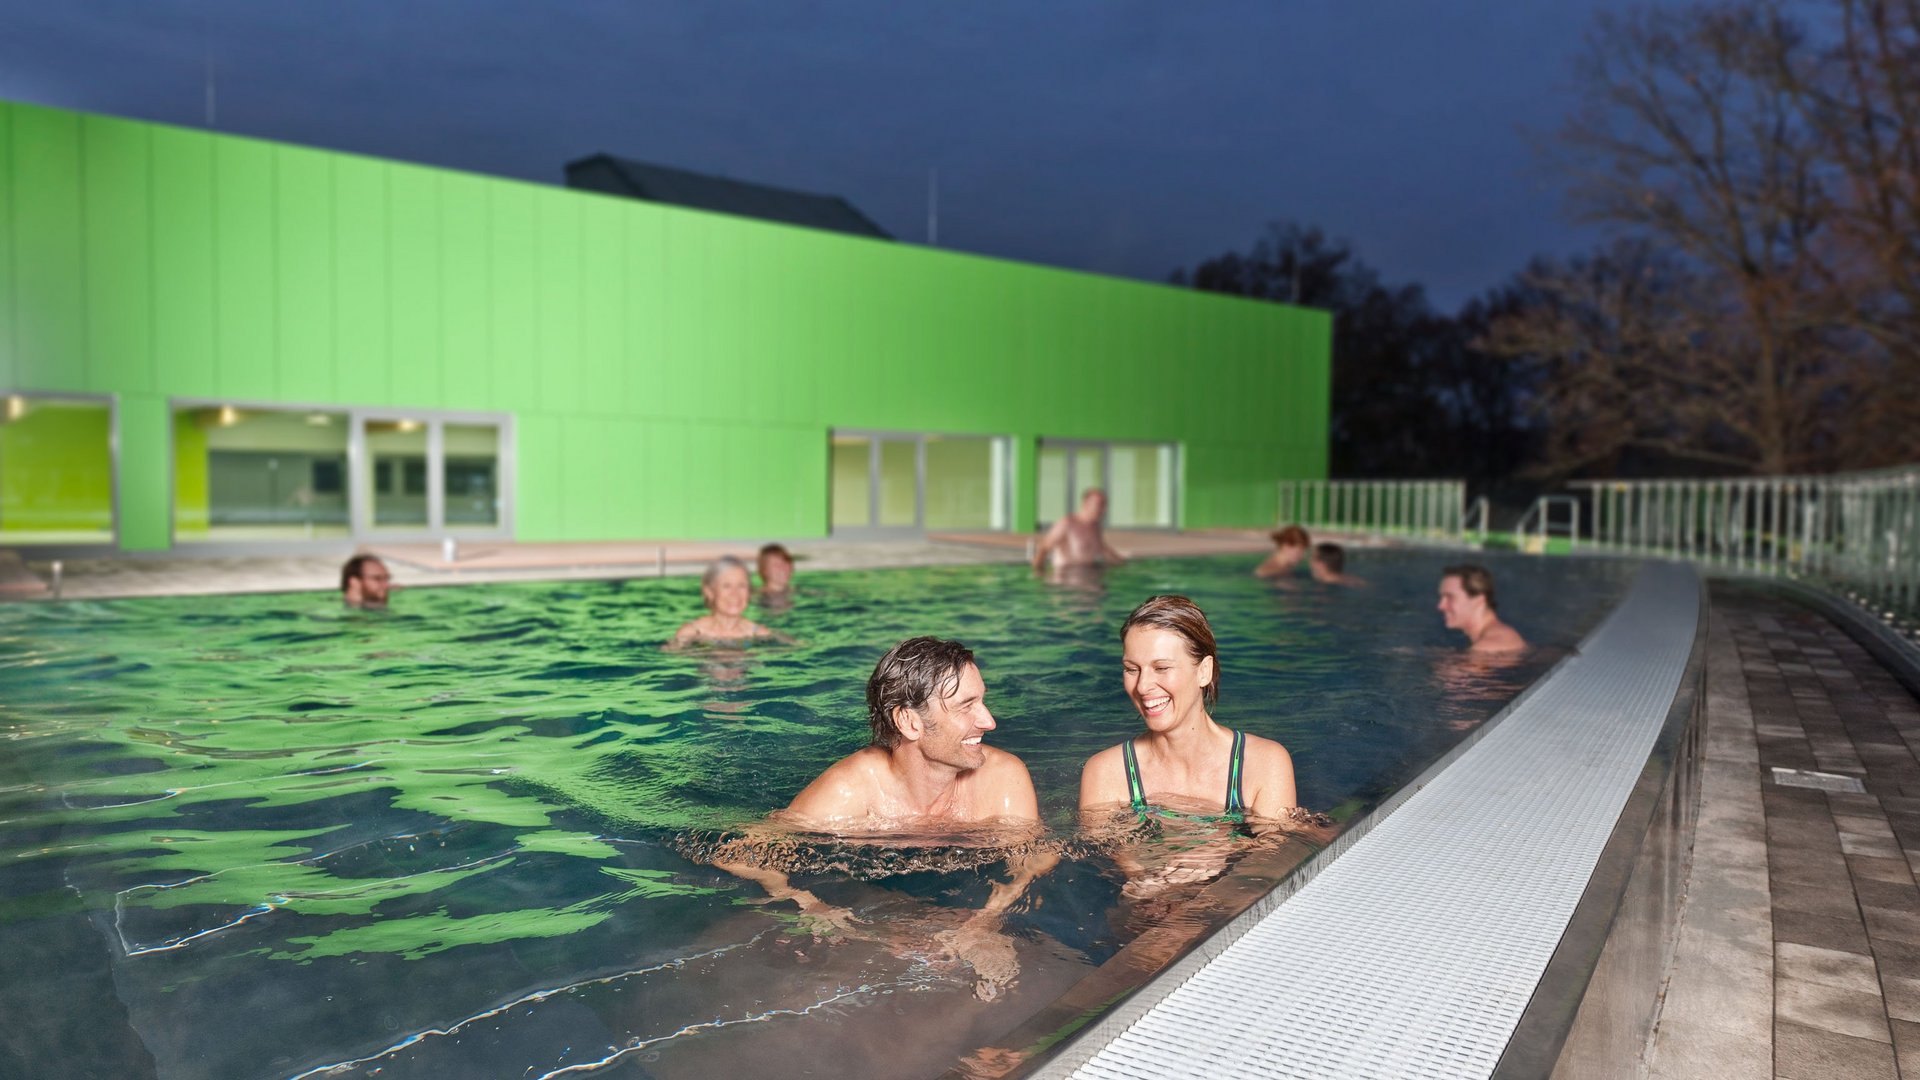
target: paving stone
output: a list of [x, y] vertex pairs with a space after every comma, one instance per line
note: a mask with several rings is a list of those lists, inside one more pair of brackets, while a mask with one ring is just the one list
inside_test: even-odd
[[1845, 875], [1849, 864], [1837, 847], [1827, 852], [1803, 849], [1791, 851], [1775, 846], [1769, 846], [1767, 853], [1767, 864], [1770, 880], [1776, 883], [1785, 882], [1818, 886], [1831, 886], [1837, 878]]
[[1793, 943], [1782, 942], [1776, 945], [1774, 972], [1776, 980], [1796, 980], [1879, 994], [1881, 987], [1876, 965], [1871, 957], [1852, 952], [1834, 950]]
[[1775, 1019], [1790, 1021], [1826, 1031], [1890, 1043], [1884, 1002], [1877, 988], [1872, 992], [1801, 981], [1775, 980]]
[[1857, 898], [1863, 908], [1876, 908], [1899, 911], [1920, 912], [1920, 889], [1916, 889], [1910, 880], [1892, 882], [1863, 877], [1856, 871], [1853, 878], [1853, 887]]
[[1777, 909], [1772, 912], [1772, 929], [1776, 941], [1790, 942], [1867, 955], [1872, 954], [1863, 921], [1856, 915], [1846, 918], [1815, 915], [1805, 912]]
[[1849, 855], [1844, 857], [1857, 886], [1861, 880], [1913, 885], [1913, 870], [1904, 857], [1897, 859], [1855, 855]]
[[1834, 821], [1837, 829], [1842, 835], [1850, 833], [1858, 836], [1879, 838], [1892, 842], [1894, 834], [1892, 828], [1884, 817], [1864, 817], [1848, 815], [1834, 815]]
[[[1894, 1049], [1889, 1043], [1830, 1032], [1788, 1021], [1776, 1023], [1774, 1035], [1774, 1075], [1782, 1080], [1897, 1080]], [[1710, 1072], [1698, 1074], [1700, 1078], [1730, 1076], [1731, 1073]]]
[[1903, 1078], [1920, 1078], [1920, 1024], [1902, 1019], [1890, 1020], [1893, 1034], [1897, 1065]]
[[1862, 906], [1862, 912], [1870, 940], [1888, 939], [1920, 944], [1920, 913], [1910, 909], [1898, 910]]
[[1880, 971], [1883, 980], [1893, 977], [1920, 979], [1920, 944], [1891, 938], [1882, 937], [1870, 940], [1870, 947]]
[[1862, 835], [1842, 830], [1838, 835], [1841, 851], [1847, 855], [1860, 855], [1885, 858], [1899, 858], [1905, 853], [1900, 845], [1892, 839]]
[[1771, 890], [1775, 908], [1801, 911], [1833, 917], [1849, 917], [1857, 911], [1857, 903], [1849, 878], [1821, 885], [1805, 884], [1793, 881], [1773, 880]]
[[1882, 995], [1889, 1017], [1907, 1021], [1920, 1022], [1920, 979], [1889, 975], [1882, 978]]
[[1887, 808], [1883, 806], [1879, 798], [1870, 794], [1863, 794], [1847, 792], [1827, 792], [1827, 797], [1830, 810], [1837, 817], [1844, 815], [1878, 817], [1885, 821], [1887, 815]]

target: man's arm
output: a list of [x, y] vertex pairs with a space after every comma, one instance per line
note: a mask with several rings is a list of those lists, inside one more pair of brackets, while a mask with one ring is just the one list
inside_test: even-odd
[[1114, 565], [1121, 564], [1127, 561], [1124, 555], [1108, 543], [1103, 531], [1100, 542], [1104, 560], [1109, 564]]

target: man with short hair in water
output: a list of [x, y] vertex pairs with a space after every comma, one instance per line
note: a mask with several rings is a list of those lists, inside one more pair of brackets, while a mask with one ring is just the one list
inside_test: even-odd
[[1037, 798], [1026, 767], [1016, 756], [984, 743], [984, 736], [998, 726], [984, 702], [985, 687], [971, 651], [958, 642], [918, 636], [899, 643], [881, 658], [867, 684], [867, 704], [872, 743], [830, 767], [792, 801], [783, 816], [817, 830], [899, 830], [929, 824], [1039, 821]]
[[391, 586], [390, 572], [382, 560], [376, 556], [368, 554], [356, 554], [344, 563], [341, 571], [340, 588], [344, 603], [350, 607], [369, 609], [383, 609], [387, 607]]
[[1309, 567], [1312, 578], [1318, 583], [1351, 586], [1362, 586], [1367, 583], [1363, 579], [1344, 573], [1345, 553], [1341, 545], [1329, 542], [1324, 542], [1313, 546]]
[[1439, 586], [1437, 608], [1442, 614], [1447, 628], [1461, 631], [1470, 639], [1470, 651], [1477, 653], [1510, 653], [1528, 649], [1527, 641], [1497, 616], [1493, 576], [1483, 567], [1471, 563], [1445, 567]]
[[[868, 681], [866, 698], [872, 743], [829, 767], [768, 821], [805, 832], [867, 837], [933, 835], [950, 844], [955, 826], [983, 828], [983, 838], [1012, 847], [1032, 841], [1040, 832], [1037, 797], [1027, 769], [1018, 757], [983, 742], [997, 724], [984, 702], [985, 688], [972, 652], [959, 642], [918, 636], [898, 643], [881, 658]], [[1005, 913], [1035, 879], [1058, 863], [1056, 851], [1009, 855], [1010, 881], [993, 883], [988, 901], [962, 925], [936, 935], [944, 949], [975, 967], [977, 996], [991, 1000], [1019, 973], [1012, 942], [998, 931]], [[716, 858], [715, 865], [763, 886], [773, 900], [793, 900], [818, 927], [854, 933], [853, 913], [829, 905], [807, 890], [791, 886], [786, 871], [754, 861], [754, 836]]]
[[1123, 555], [1105, 542], [1101, 521], [1107, 508], [1107, 497], [1101, 488], [1089, 488], [1083, 495], [1080, 508], [1054, 522], [1036, 546], [1032, 562], [1034, 571], [1042, 570], [1051, 555], [1056, 569], [1119, 564], [1126, 561]]

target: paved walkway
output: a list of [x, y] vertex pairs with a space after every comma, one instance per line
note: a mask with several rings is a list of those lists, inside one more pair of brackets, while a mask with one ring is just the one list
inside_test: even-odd
[[[1646, 1071], [1659, 1080], [1775, 1077], [1784, 1080], [1875, 1080], [1920, 1076], [1920, 893], [1914, 875], [1920, 861], [1920, 709], [1912, 695], [1847, 635], [1817, 614], [1737, 586], [1715, 585], [1708, 676], [1708, 726], [1700, 828], [1673, 972]], [[1776, 767], [1859, 778], [1865, 793], [1830, 792], [1776, 783]]]

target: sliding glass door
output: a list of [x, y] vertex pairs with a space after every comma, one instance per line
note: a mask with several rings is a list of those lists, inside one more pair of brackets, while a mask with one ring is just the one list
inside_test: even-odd
[[1008, 484], [1009, 444], [1004, 437], [837, 430], [830, 435], [832, 531], [837, 535], [907, 535], [929, 530], [1005, 530], [1009, 524]]
[[1177, 526], [1177, 449], [1175, 444], [1043, 439], [1040, 446], [1035, 518], [1042, 527], [1077, 509], [1087, 490], [1100, 488], [1108, 495], [1107, 525], [1122, 528], [1172, 528]]

